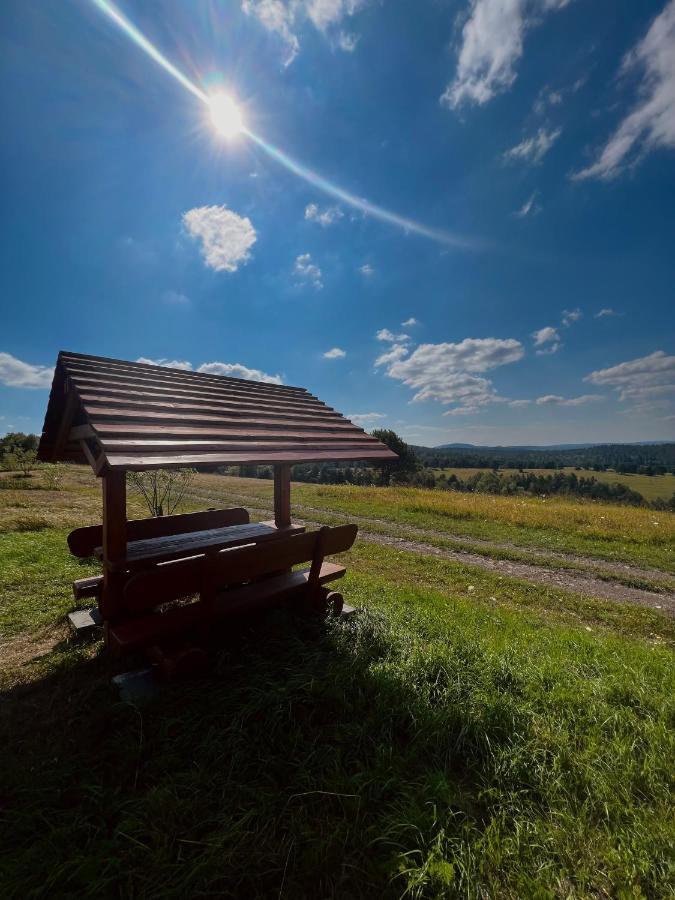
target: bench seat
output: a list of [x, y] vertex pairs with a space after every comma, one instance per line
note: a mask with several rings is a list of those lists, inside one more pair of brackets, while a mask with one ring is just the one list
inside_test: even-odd
[[[157, 613], [127, 620], [118, 624], [109, 626], [107, 639], [109, 648], [117, 654], [148, 646], [162, 640], [179, 636], [214, 618], [224, 617], [268, 605], [273, 601], [286, 599], [295, 594], [300, 594], [309, 586], [310, 567], [270, 577], [249, 584], [218, 592], [211, 603], [199, 601], [187, 605], [175, 607], [163, 613]], [[318, 583], [322, 585], [341, 578], [347, 569], [342, 565], [323, 561], [318, 576]]]
[[73, 592], [75, 600], [78, 601], [87, 598], [98, 597], [103, 583], [103, 576], [99, 575], [75, 580], [73, 583]]

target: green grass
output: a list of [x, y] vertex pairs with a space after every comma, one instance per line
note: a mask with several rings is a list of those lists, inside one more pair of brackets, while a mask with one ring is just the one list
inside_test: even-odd
[[[507, 497], [410, 488], [366, 488], [343, 485], [337, 486], [293, 484], [293, 501], [327, 511], [380, 519], [396, 525], [409, 525], [438, 532], [441, 537], [446, 532], [466, 538], [510, 543], [521, 548], [533, 547], [544, 550], [584, 555], [598, 559], [675, 572], [675, 514], [638, 508], [558, 498]], [[198, 488], [226, 496], [230, 493], [260, 498], [271, 504], [273, 486], [269, 481], [216, 476], [201, 476]]]
[[[577, 469], [573, 467], [565, 467], [561, 470], [525, 468], [524, 471], [542, 475], [551, 475], [558, 471], [576, 474], [578, 478], [594, 478], [598, 481], [608, 483], [621, 483], [638, 492], [648, 501], [659, 499], [669, 500], [675, 492], [675, 475], [671, 474], [657, 475], [653, 476], [614, 472], [613, 470], [596, 472], [590, 469]], [[493, 470], [484, 468], [468, 468], [447, 467], [432, 469], [437, 478], [442, 472], [449, 476], [454, 473], [460, 479], [465, 480], [478, 473]], [[505, 468], [499, 471], [505, 475], [516, 474], [521, 470]]]
[[[96, 643], [74, 647], [59, 624], [72, 604], [70, 581], [93, 570], [69, 557], [64, 538], [72, 520], [94, 512], [90, 482], [84, 478], [45, 507], [44, 515], [60, 526], [20, 533], [6, 527], [25, 508], [7, 510], [0, 546], [0, 895], [9, 897], [60, 896], [307, 898], [652, 898], [674, 896], [675, 705], [674, 622], [661, 613], [504, 578], [465, 565], [373, 544], [358, 544], [347, 558], [346, 599], [364, 610], [353, 620], [316, 632], [278, 613], [222, 639], [207, 678], [166, 687], [145, 706], [120, 701], [109, 684], [113, 667]], [[51, 643], [40, 636], [54, 628]]]

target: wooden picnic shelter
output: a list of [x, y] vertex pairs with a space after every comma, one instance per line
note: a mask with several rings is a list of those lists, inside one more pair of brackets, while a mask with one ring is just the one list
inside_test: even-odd
[[[239, 609], [267, 592], [274, 599], [273, 577], [286, 596], [297, 587], [320, 589], [322, 571], [327, 577], [332, 573], [322, 557], [351, 547], [357, 531], [354, 525], [308, 533], [291, 519], [290, 486], [291, 466], [296, 463], [359, 460], [387, 461], [397, 455], [304, 388], [248, 380], [62, 351], [58, 356], [37, 458], [45, 462], [68, 461], [88, 463], [102, 482], [102, 524], [76, 529], [67, 540], [76, 557], [99, 556], [103, 576], [75, 583], [75, 597], [96, 596], [110, 645], [117, 637], [147, 632], [140, 644], [153, 640], [162, 629], [179, 633], [183, 622], [211, 618], [224, 588], [229, 590], [221, 608]], [[126, 509], [126, 472], [185, 467], [208, 470], [230, 465], [272, 465], [274, 472], [274, 521], [253, 524], [246, 509], [234, 508], [128, 521]], [[156, 608], [181, 596], [181, 592], [198, 593], [201, 601], [191, 613], [177, 611], [172, 629], [166, 616], [156, 616]], [[301, 584], [291, 567], [305, 560], [313, 562]], [[241, 585], [249, 584], [249, 595], [241, 596]], [[251, 591], [250, 582], [266, 584]], [[240, 597], [234, 597], [233, 585], [239, 587]]]

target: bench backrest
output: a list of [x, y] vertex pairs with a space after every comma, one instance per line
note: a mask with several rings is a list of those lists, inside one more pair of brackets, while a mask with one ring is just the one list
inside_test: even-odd
[[[181, 514], [127, 521], [127, 540], [142, 540], [151, 538], [168, 536], [189, 532], [249, 523], [249, 514], [245, 508], [232, 508]], [[102, 546], [102, 524], [75, 529], [68, 536], [67, 541], [71, 553], [78, 558], [85, 558], [91, 556], [96, 548]]]
[[318, 563], [319, 568], [324, 556], [349, 550], [355, 541], [358, 529], [356, 525], [344, 525], [333, 528], [323, 528], [317, 531], [221, 551], [213, 554], [167, 563], [137, 574], [126, 583], [123, 596], [123, 605], [128, 611], [140, 612], [149, 610], [159, 605], [194, 594], [211, 597], [218, 589], [255, 580], [305, 562]]

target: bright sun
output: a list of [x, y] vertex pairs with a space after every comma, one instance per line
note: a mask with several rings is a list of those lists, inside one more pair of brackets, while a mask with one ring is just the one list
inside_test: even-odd
[[227, 138], [232, 138], [244, 130], [244, 125], [241, 113], [235, 102], [230, 96], [223, 92], [221, 92], [211, 95], [209, 99], [209, 105], [211, 120], [214, 127], [219, 134]]

